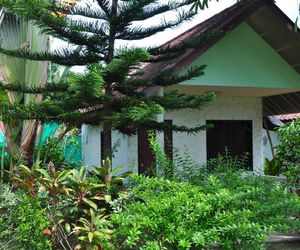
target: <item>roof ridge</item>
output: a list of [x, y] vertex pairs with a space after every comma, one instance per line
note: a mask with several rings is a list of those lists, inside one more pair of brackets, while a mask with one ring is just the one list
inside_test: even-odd
[[243, 0], [245, 1], [235, 3], [231, 6], [226, 8], [220, 12], [201, 22], [190, 28], [184, 32], [180, 34], [174, 38], [166, 42], [160, 46], [162, 48], [168, 46], [175, 41], [178, 41], [178, 39], [183, 38], [188, 34], [197, 30], [201, 27], [206, 25], [207, 24], [211, 24], [207, 27], [206, 27], [204, 31], [207, 30], [223, 19], [225, 13], [225, 16], [230, 16], [231, 12], [235, 10], [243, 7], [247, 5], [253, 5], [259, 2], [263, 2], [267, 3], [271, 0]]

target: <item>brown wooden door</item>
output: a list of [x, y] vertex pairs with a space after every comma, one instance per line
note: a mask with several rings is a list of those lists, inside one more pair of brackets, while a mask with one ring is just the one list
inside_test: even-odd
[[148, 137], [148, 132], [146, 128], [141, 126], [138, 130], [138, 168], [139, 174], [153, 175], [153, 171], [155, 171], [154, 156], [150, 147], [150, 145]]
[[207, 121], [207, 124], [213, 124], [214, 128], [207, 130], [207, 160], [217, 157], [219, 153], [220, 154], [224, 153], [226, 147], [232, 155], [236, 156], [241, 157], [248, 153], [248, 158], [246, 163], [249, 169], [253, 169], [253, 162], [252, 125], [252, 121], [237, 121], [213, 120], [211, 121]]

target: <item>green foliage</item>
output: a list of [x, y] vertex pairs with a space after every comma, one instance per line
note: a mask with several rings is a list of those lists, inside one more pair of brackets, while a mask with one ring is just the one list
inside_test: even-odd
[[73, 233], [79, 235], [78, 239], [84, 244], [83, 247], [88, 250], [99, 249], [108, 249], [112, 247], [110, 243], [110, 237], [113, 232], [110, 228], [111, 226], [105, 215], [102, 210], [97, 210], [96, 212], [92, 209], [85, 213], [89, 214], [88, 215], [88, 219], [81, 217], [77, 222], [72, 232]]
[[68, 176], [71, 174], [71, 170], [68, 170], [56, 171], [54, 164], [50, 162], [49, 165], [49, 172], [44, 169], [37, 168], [35, 171], [39, 173], [39, 181], [41, 185], [41, 187], [46, 189], [50, 197], [54, 199], [55, 200], [57, 199], [59, 194], [67, 194], [69, 193], [69, 189], [66, 185]]
[[102, 86], [103, 88], [104, 80], [102, 76], [103, 72], [103, 70], [97, 65], [91, 65], [85, 74], [77, 74], [73, 73], [69, 75], [68, 81], [70, 86], [70, 90], [75, 92], [78, 96], [84, 96], [88, 98], [91, 97], [99, 97], [103, 95]]
[[111, 249], [111, 243], [110, 239], [113, 232], [109, 216], [114, 211], [121, 211], [129, 201], [129, 196], [128, 192], [125, 188], [123, 182], [131, 174], [128, 172], [118, 174], [122, 169], [121, 165], [113, 169], [110, 160], [108, 159], [104, 161], [102, 166], [97, 167], [92, 171], [88, 171], [86, 167], [70, 170], [57, 170], [52, 162], [49, 163], [47, 170], [39, 167], [32, 170], [23, 165], [19, 167], [19, 174], [14, 179], [20, 189], [17, 193], [13, 193], [8, 187], [4, 185], [3, 193], [0, 193], [0, 239], [4, 247], [0, 249], [9, 249], [10, 246], [16, 246], [20, 249], [50, 249], [51, 244], [54, 249], [76, 249], [80, 246], [84, 249], [96, 249], [100, 248]]
[[265, 158], [264, 169], [264, 173], [267, 175], [278, 176], [278, 175], [283, 173], [282, 165], [279, 163], [276, 157], [275, 157], [271, 160], [270, 160], [267, 158]]
[[300, 211], [300, 198], [285, 191], [283, 186], [278, 182], [271, 181], [238, 169], [238, 161], [232, 157], [218, 157], [213, 166], [190, 169], [187, 164], [194, 164], [186, 151], [186, 159], [182, 158], [182, 166], [187, 165], [170, 176], [171, 181], [161, 178], [148, 178], [136, 175], [131, 177], [125, 188], [124, 181], [130, 173], [120, 174], [122, 166], [117, 166], [113, 171], [109, 158], [102, 165], [89, 172], [85, 166], [79, 169], [58, 171], [51, 164], [48, 171], [42, 169], [30, 170], [24, 166], [24, 170], [29, 177], [34, 176], [35, 180], [33, 187], [35, 196], [26, 196], [22, 193], [12, 193], [7, 187], [4, 191], [4, 196], [0, 196], [0, 238], [5, 246], [16, 246], [20, 249], [50, 249], [50, 241], [54, 249], [72, 249], [81, 247], [81, 249], [209, 249], [216, 247], [223, 249], [262, 249], [265, 237], [270, 233], [298, 229], [300, 225], [299, 219], [296, 218]]
[[71, 189], [73, 193], [75, 199], [75, 203], [77, 207], [78, 207], [85, 203], [89, 206], [95, 209], [98, 209], [97, 204], [96, 204], [91, 200], [104, 200], [104, 198], [103, 197], [98, 195], [94, 195], [95, 191], [93, 190], [102, 188], [106, 185], [102, 183], [95, 183], [95, 180], [91, 180], [89, 177], [89, 173], [87, 171], [87, 166], [86, 168], [85, 166], [80, 168], [80, 170], [75, 170], [77, 169], [72, 170], [71, 174], [69, 177]]
[[50, 161], [55, 165], [58, 170], [67, 169], [78, 167], [79, 163], [80, 163], [77, 158], [78, 150], [81, 150], [80, 145], [78, 141], [78, 129], [61, 125], [43, 142], [41, 140], [35, 148], [35, 157], [36, 165], [39, 164], [46, 168]]
[[159, 169], [160, 171], [156, 174], [163, 176], [168, 179], [172, 178], [174, 175], [175, 167], [173, 161], [170, 160], [165, 153], [161, 147], [157, 139], [156, 135], [154, 131], [151, 131], [148, 136], [149, 143], [152, 151], [155, 157], [155, 162], [159, 165]]
[[159, 168], [156, 176], [162, 177], [166, 179], [179, 181], [182, 182], [195, 180], [199, 181], [206, 177], [207, 173], [207, 168], [204, 166], [195, 162], [192, 158], [187, 147], [186, 146], [183, 152], [175, 152], [173, 156], [173, 160], [169, 159], [169, 158], [161, 147], [154, 132], [149, 132], [149, 141], [151, 149], [152, 150]]
[[292, 217], [299, 213], [300, 205], [299, 198], [284, 192], [283, 188], [280, 184], [261, 179], [255, 176], [247, 176], [233, 170], [226, 170], [220, 175], [210, 175], [205, 186], [197, 186], [186, 183], [180, 183], [157, 178], [152, 179], [140, 176], [135, 176], [131, 179], [133, 187], [133, 196], [141, 200], [128, 205], [121, 213], [112, 214], [112, 221], [116, 226], [114, 237], [115, 244], [121, 249], [208, 249], [218, 246], [222, 249], [261, 249], [266, 235], [277, 230], [285, 230], [289, 227], [298, 228], [300, 222]]
[[35, 191], [37, 184], [37, 180], [35, 176], [34, 170], [31, 169], [24, 165], [20, 165], [18, 168], [17, 172], [12, 178], [13, 181], [19, 184], [22, 189], [26, 191], [28, 195], [32, 196], [32, 197], [36, 195], [36, 189]]
[[105, 185], [104, 197], [106, 202], [109, 202], [115, 199], [120, 198], [127, 198], [128, 194], [126, 190], [121, 190], [125, 188], [124, 187], [123, 184], [124, 180], [132, 174], [131, 172], [126, 172], [119, 174], [118, 173], [123, 167], [122, 165], [118, 165], [113, 170], [112, 167], [110, 159], [106, 159], [105, 161], [104, 159], [102, 166], [99, 167], [94, 169], [93, 171], [96, 176], [96, 178], [101, 180]]
[[[200, 10], [204, 10], [205, 8], [209, 8], [209, 2], [213, 1], [211, 0], [192, 0], [193, 4], [191, 8], [191, 12], [192, 11], [198, 12]], [[237, 3], [239, 3], [243, 1], [244, 0], [236, 0]], [[216, 0], [217, 2], [220, 0]]]
[[12, 222], [12, 218], [16, 210], [22, 199], [22, 198], [19, 193], [14, 193], [8, 185], [3, 185], [0, 194], [0, 243], [1, 241], [0, 250], [4, 250], [12, 248], [17, 245], [17, 237], [18, 237], [15, 233], [15, 228]]
[[291, 122], [287, 123], [282, 126], [278, 128], [277, 132], [280, 143], [277, 147], [276, 149], [277, 153], [277, 157], [280, 162], [283, 166], [283, 167], [287, 167], [291, 165], [300, 165], [300, 120], [296, 119]]
[[51, 249], [51, 245], [49, 237], [44, 232], [44, 230], [49, 228], [50, 222], [46, 210], [41, 205], [40, 201], [36, 198], [31, 198], [27, 196], [22, 192], [14, 192], [5, 184], [1, 193], [0, 194], [0, 243], [1, 241], [0, 250], [13, 249], [21, 249], [28, 250], [26, 249], [38, 250]]
[[300, 188], [300, 119], [296, 119], [291, 122], [287, 123], [282, 126], [277, 130], [280, 143], [276, 148], [276, 158], [278, 162], [282, 167], [288, 180], [289, 184], [299, 190]]
[[50, 222], [45, 209], [42, 209], [40, 203], [37, 199], [24, 198], [21, 203], [18, 207], [16, 212], [13, 218], [13, 222], [16, 226], [16, 232], [18, 236], [18, 240], [20, 247], [19, 249], [23, 249], [25, 250], [29, 249], [36, 250], [42, 250], [51, 249], [51, 244], [47, 234], [45, 234], [44, 231], [46, 229], [50, 226]]
[[150, 144], [159, 166], [158, 175], [168, 179], [151, 179], [138, 176], [134, 176], [132, 180], [132, 194], [137, 202], [128, 205], [122, 210], [113, 215], [112, 220], [117, 227], [114, 239], [116, 245], [121, 246], [120, 249], [209, 249], [218, 246], [222, 249], [263, 249], [265, 237], [273, 232], [280, 232], [299, 227], [300, 221], [296, 218], [300, 210], [300, 199], [285, 191], [283, 185], [272, 180], [268, 180], [245, 171], [247, 155], [241, 158], [231, 156], [227, 149], [224, 155], [220, 155], [216, 158], [211, 160], [205, 165], [200, 165], [194, 162], [187, 149], [181, 154], [176, 153], [172, 162], [165, 154], [159, 144], [153, 132], [149, 137]]
[[191, 156], [188, 148], [186, 146], [183, 152], [174, 152], [173, 159], [174, 160], [170, 160], [161, 147], [154, 132], [149, 132], [149, 142], [157, 163], [159, 167], [159, 170], [156, 175], [170, 180], [174, 180], [182, 182], [189, 182], [193, 184], [200, 185], [205, 185], [205, 183], [209, 174], [222, 172], [228, 169], [237, 169], [235, 170], [247, 169], [246, 163], [248, 155], [246, 154], [242, 157], [233, 156], [226, 148], [224, 153], [219, 155], [215, 158], [210, 160], [205, 164], [200, 164], [194, 161]]
[[57, 137], [48, 137], [45, 142], [41, 147], [40, 157], [43, 162], [43, 163], [47, 164], [51, 161], [53, 162], [55, 166], [63, 166], [65, 163], [64, 153], [64, 149], [63, 144], [59, 142], [59, 138]]

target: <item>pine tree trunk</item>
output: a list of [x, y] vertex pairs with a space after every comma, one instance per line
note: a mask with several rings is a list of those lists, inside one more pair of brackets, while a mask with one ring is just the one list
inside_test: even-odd
[[[118, 1], [119, 0], [113, 0], [112, 3], [110, 19], [110, 24], [109, 43], [108, 48], [107, 63], [109, 63], [113, 60], [114, 56], [115, 37], [116, 33], [115, 28], [115, 21], [117, 13]], [[103, 154], [102, 159], [110, 158], [111, 160], [112, 156], [112, 139], [111, 134], [112, 126], [111, 122], [106, 121], [103, 125]], [[108, 96], [112, 94], [112, 89], [111, 87], [112, 83], [107, 83], [106, 87], [105, 88], [105, 92]], [[107, 105], [105, 112], [109, 118], [112, 112], [112, 107]]]

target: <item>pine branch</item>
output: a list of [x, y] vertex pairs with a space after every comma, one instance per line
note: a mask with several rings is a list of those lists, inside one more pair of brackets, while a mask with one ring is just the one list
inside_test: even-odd
[[111, 83], [115, 83], [117, 87], [119, 83], [120, 84], [121, 84], [127, 79], [128, 79], [129, 74], [132, 67], [138, 65], [140, 61], [145, 59], [148, 58], [148, 54], [145, 50], [137, 48], [132, 48], [134, 49], [124, 49], [118, 52], [120, 53], [117, 60], [116, 58], [111, 61], [106, 67], [103, 72], [104, 74], [104, 78], [106, 83], [110, 84]]
[[155, 130], [159, 132], [163, 132], [167, 130], [171, 130], [177, 132], [184, 132], [188, 134], [196, 134], [210, 127], [211, 126], [205, 125], [199, 125], [194, 127], [180, 126], [175, 124], [171, 125], [167, 124], [164, 122], [159, 122], [154, 120], [148, 121], [146, 121], [140, 124], [134, 123], [127, 120], [126, 121], [124, 120], [125, 121], [119, 123], [114, 126], [114, 128], [122, 133], [126, 134], [130, 136], [136, 134], [137, 131], [140, 126], [147, 127], [147, 129], [151, 130]]
[[177, 10], [182, 7], [190, 4], [194, 1], [188, 0], [177, 2], [175, 1], [171, 2], [171, 1], [166, 4], [157, 4], [157, 0], [133, 0], [124, 3], [121, 7], [118, 16], [117, 15], [118, 30], [123, 30], [126, 26], [130, 25], [134, 21], [143, 21], [147, 19], [151, 18], [157, 15], [168, 12], [168, 11]]
[[[91, 33], [95, 34], [100, 35], [101, 39], [101, 43], [97, 44], [99, 45], [104, 44], [105, 46], [105, 41], [107, 40], [108, 36], [109, 29], [108, 28], [108, 24], [101, 21], [93, 20], [84, 20], [84, 21], [76, 19], [68, 19], [68, 24], [70, 28], [71, 29], [80, 31], [80, 33], [84, 32]], [[86, 43], [88, 42], [87, 40]]]
[[204, 95], [193, 95], [179, 94], [177, 90], [176, 90], [165, 93], [163, 96], [157, 96], [157, 95], [149, 97], [149, 101], [160, 104], [165, 110], [169, 111], [187, 108], [196, 109], [198, 109], [215, 99], [215, 94], [212, 93]]
[[184, 132], [188, 134], [196, 134], [202, 131], [207, 129], [209, 127], [206, 125], [199, 125], [194, 127], [180, 126], [175, 124], [171, 125], [168, 124], [164, 122], [150, 121], [147, 122], [142, 125], [145, 126], [149, 129], [152, 130], [150, 129], [156, 130], [160, 132], [163, 132], [167, 130], [171, 130], [177, 132]]
[[70, 8], [56, 7], [52, 9], [54, 12], [61, 13], [65, 15], [77, 16], [81, 16], [85, 18], [92, 18], [94, 19], [108, 21], [108, 17], [106, 13], [104, 11], [95, 9], [96, 8], [92, 8], [92, 6], [87, 6], [87, 7], [75, 5], [76, 6], [74, 6]]
[[152, 79], [148, 79], [149, 83], [150, 81], [152, 86], [167, 86], [181, 83], [185, 81], [190, 80], [196, 77], [198, 77], [204, 75], [204, 70], [206, 67], [206, 65], [198, 65], [189, 68], [186, 73], [179, 74], [176, 74], [175, 70], [171, 69], [162, 70], [155, 75]]
[[148, 61], [154, 62], [161, 61], [174, 58], [186, 52], [187, 50], [192, 49], [202, 48], [202, 47], [216, 39], [224, 33], [224, 31], [220, 30], [215, 30], [213, 31], [209, 31], [205, 32], [202, 34], [197, 38], [192, 39], [194, 40], [183, 41], [177, 45], [169, 44], [168, 43], [165, 45], [154, 48], [148, 48], [147, 50], [152, 56]]
[[194, 15], [195, 14], [188, 11], [180, 11], [182, 12], [178, 12], [177, 18], [175, 20], [171, 21], [167, 21], [164, 19], [162, 19], [160, 24], [155, 26], [152, 26], [148, 28], [145, 28], [141, 26], [137, 27], [132, 27], [130, 26], [118, 31], [118, 33], [116, 37], [117, 39], [128, 40], [139, 40], [144, 38], [149, 37], [159, 32], [161, 32], [169, 28], [173, 28], [177, 26], [183, 22], [184, 21], [190, 20]]
[[110, 14], [111, 10], [111, 6], [109, 0], [97, 0], [98, 5], [100, 6], [102, 10], [106, 13], [107, 16], [110, 16], [111, 12]]
[[27, 0], [22, 1], [18, 1], [13, 5], [12, 10], [26, 19], [30, 20], [40, 28], [43, 33], [59, 38], [75, 45], [88, 45], [93, 51], [98, 51], [97, 46], [102, 42], [100, 35], [90, 35], [72, 28], [68, 23], [64, 16], [58, 16], [54, 14], [51, 10], [55, 7], [55, 2], [37, 1]]
[[11, 50], [0, 47], [0, 53], [4, 54], [10, 57], [22, 58], [30, 60], [39, 61], [50, 61], [57, 64], [62, 65], [70, 66], [79, 65], [85, 65], [88, 63], [94, 63], [100, 61], [104, 59], [101, 55], [97, 55], [97, 54], [82, 50], [83, 51], [72, 50], [65, 48], [51, 52], [30, 52], [26, 50], [20, 49]]
[[[189, 68], [185, 73], [178, 74], [175, 70], [171, 69], [162, 70], [158, 72], [152, 77], [148, 77], [146, 78], [143, 76], [144, 70], [138, 72], [136, 76], [132, 76], [124, 81], [120, 81], [115, 85], [116, 89], [120, 90], [124, 95], [126, 92], [132, 94], [136, 93], [137, 95], [137, 90], [141, 87], [145, 89], [150, 87], [159, 86], [166, 87], [172, 85], [178, 84], [197, 77], [201, 77], [204, 73], [204, 69], [206, 68], [206, 65], [200, 65], [194, 66]], [[146, 69], [147, 71], [147, 66]]]
[[67, 91], [68, 89], [68, 85], [65, 83], [64, 82], [60, 83], [48, 83], [43, 87], [37, 87], [29, 86], [29, 84], [17, 82], [6, 84], [1, 81], [0, 82], [0, 90], [3, 90], [10, 91], [18, 93], [35, 94], [47, 94], [55, 92], [60, 92]]

